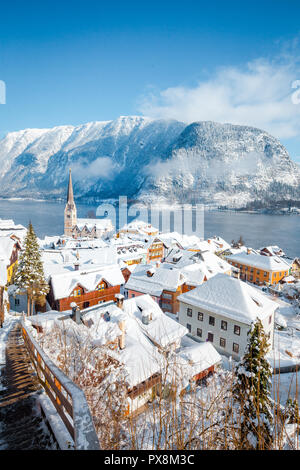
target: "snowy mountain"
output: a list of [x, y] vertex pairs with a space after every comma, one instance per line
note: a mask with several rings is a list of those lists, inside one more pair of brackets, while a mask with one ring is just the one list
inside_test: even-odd
[[239, 206], [254, 200], [300, 199], [300, 169], [290, 158], [286, 150], [278, 140], [261, 130], [250, 127], [210, 122], [196, 122], [190, 125], [172, 120], [157, 120], [136, 116], [128, 116], [105, 122], [93, 122], [78, 126], [62, 126], [51, 129], [29, 129], [10, 133], [0, 141], [0, 197], [35, 197], [48, 198], [65, 197], [66, 191], [68, 168], [73, 169], [74, 191], [77, 199], [94, 201], [126, 195], [131, 198], [137, 197], [153, 200], [161, 199], [166, 200], [188, 202], [192, 200]]

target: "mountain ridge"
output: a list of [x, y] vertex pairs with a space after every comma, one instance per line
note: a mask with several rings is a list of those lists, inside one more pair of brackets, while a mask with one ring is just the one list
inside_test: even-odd
[[193, 201], [240, 207], [256, 200], [300, 200], [300, 168], [289, 156], [285, 148], [277, 139], [266, 132], [254, 127], [203, 121], [187, 124], [176, 120], [154, 119], [138, 116], [120, 116], [117, 120], [91, 122], [77, 126], [65, 125], [47, 129], [27, 129], [7, 134], [0, 142], [0, 197], [35, 197], [49, 199], [65, 197], [68, 168], [72, 168], [74, 176], [74, 189], [77, 199], [91, 200], [116, 199], [120, 195], [152, 201], [189, 202]]

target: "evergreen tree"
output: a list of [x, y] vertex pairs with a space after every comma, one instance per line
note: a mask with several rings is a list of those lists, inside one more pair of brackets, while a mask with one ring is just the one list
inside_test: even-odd
[[45, 305], [45, 297], [49, 291], [49, 286], [45, 279], [42, 260], [36, 235], [30, 221], [27, 233], [24, 243], [24, 247], [21, 253], [19, 260], [17, 271], [15, 275], [14, 283], [18, 287], [17, 292], [22, 294], [27, 293], [28, 304], [27, 309], [28, 316], [32, 314], [35, 301], [40, 305]]
[[248, 341], [245, 353], [235, 370], [235, 382], [233, 388], [233, 397], [236, 407], [239, 422], [238, 445], [240, 449], [271, 449], [272, 445], [272, 423], [273, 423], [270, 394], [272, 370], [270, 365], [265, 356], [268, 349], [268, 340], [263, 328], [262, 321], [258, 320], [252, 324], [248, 336]]
[[290, 397], [287, 401], [286, 406], [286, 414], [287, 422], [290, 424], [298, 424], [300, 423], [300, 419], [299, 408], [298, 402], [296, 398], [293, 401]]

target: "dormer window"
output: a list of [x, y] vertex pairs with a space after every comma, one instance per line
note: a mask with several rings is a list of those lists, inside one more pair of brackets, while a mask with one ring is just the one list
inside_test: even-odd
[[99, 283], [96, 289], [96, 290], [101, 291], [102, 291], [107, 287], [105, 282], [103, 281], [100, 283]]
[[82, 294], [82, 289], [78, 288], [79, 289], [75, 289], [73, 292], [73, 294], [75, 297], [83, 295]]

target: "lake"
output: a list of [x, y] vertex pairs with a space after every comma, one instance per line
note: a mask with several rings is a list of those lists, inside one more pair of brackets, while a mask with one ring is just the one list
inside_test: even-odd
[[[256, 249], [266, 245], [278, 245], [291, 257], [300, 257], [300, 215], [279, 215], [247, 213], [212, 211], [204, 211], [204, 237], [219, 235], [230, 243], [232, 239], [237, 240], [241, 234], [246, 244]], [[43, 239], [46, 235], [59, 235], [63, 233], [64, 202], [60, 202], [25, 200], [0, 200], [0, 218], [7, 219], [12, 219], [17, 223], [27, 226], [30, 219], [38, 236]], [[77, 204], [77, 217], [88, 217], [96, 210], [96, 206], [84, 204]], [[181, 226], [173, 222], [175, 218], [171, 216], [170, 230], [181, 231]], [[161, 218], [158, 211], [154, 211], [152, 223], [157, 225]], [[192, 234], [192, 229], [187, 227], [185, 233]], [[145, 220], [146, 216], [142, 214], [140, 218]], [[197, 235], [202, 236], [201, 229]], [[187, 218], [192, 219], [190, 212]], [[118, 217], [115, 224], [118, 228]], [[134, 218], [130, 216], [129, 221]]]

